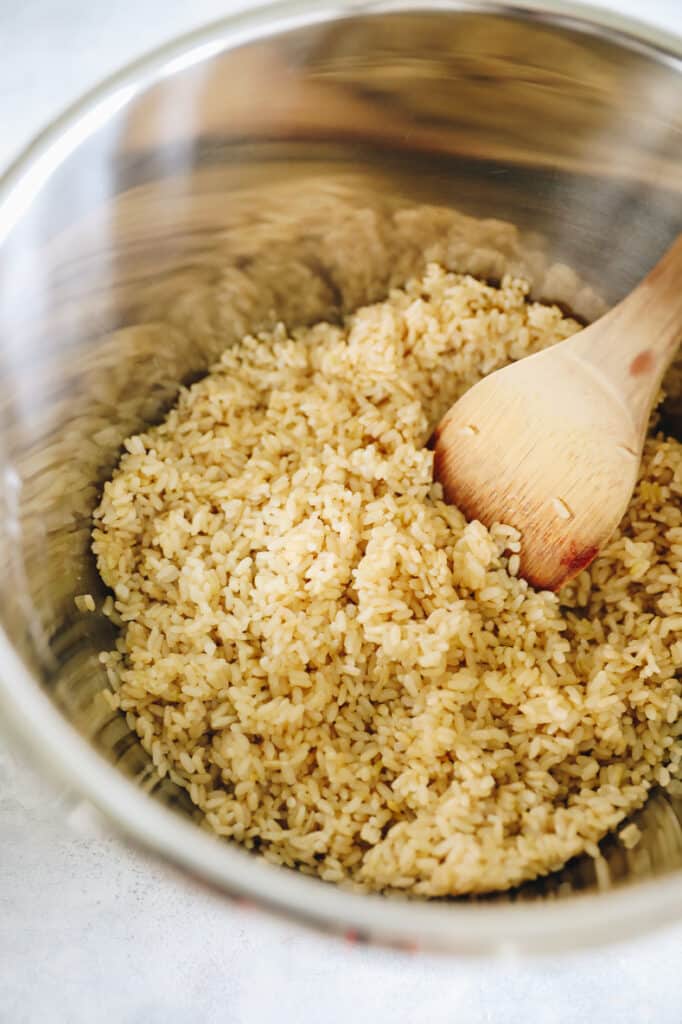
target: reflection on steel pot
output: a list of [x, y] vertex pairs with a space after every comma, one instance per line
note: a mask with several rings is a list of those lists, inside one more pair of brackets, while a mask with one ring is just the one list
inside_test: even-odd
[[[529, 276], [535, 296], [558, 301], [590, 320], [626, 292], [682, 229], [682, 44], [605, 15], [571, 12], [565, 5], [387, 2], [322, 4], [298, 0], [229, 19], [155, 53], [89, 96], [47, 132], [12, 168], [0, 186], [1, 486], [2, 625], [0, 690], [6, 719], [45, 764], [72, 782], [129, 835], [222, 889], [328, 928], [400, 945], [464, 952], [552, 949], [616, 938], [682, 914], [682, 803], [656, 792], [636, 819], [645, 839], [631, 852], [609, 839], [603, 845], [607, 876], [597, 880], [593, 861], [583, 857], [549, 878], [497, 898], [431, 902], [354, 894], [266, 863], [196, 827], [196, 812], [182, 789], [156, 776], [135, 735], [98, 695], [106, 681], [97, 653], [113, 641], [108, 619], [76, 610], [75, 594], [104, 595], [89, 550], [90, 514], [125, 436], [162, 415], [182, 382], [198, 376], [226, 343], [284, 317], [289, 324], [338, 315], [384, 294], [429, 259], [495, 279], [509, 270]], [[682, 382], [666, 408], [672, 424], [679, 413]]]

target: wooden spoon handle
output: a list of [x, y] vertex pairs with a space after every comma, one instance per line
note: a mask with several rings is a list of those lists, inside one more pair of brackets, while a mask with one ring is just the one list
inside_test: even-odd
[[570, 342], [573, 354], [592, 365], [596, 372], [608, 379], [611, 390], [617, 390], [630, 409], [637, 432], [643, 434], [664, 373], [674, 358], [682, 336], [682, 235], [679, 235], [671, 247], [638, 286], [599, 321], [576, 336], [574, 345]]

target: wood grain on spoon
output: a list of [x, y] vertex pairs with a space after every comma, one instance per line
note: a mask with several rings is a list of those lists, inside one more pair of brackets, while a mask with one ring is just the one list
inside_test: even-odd
[[613, 534], [626, 509], [636, 481], [649, 417], [664, 373], [674, 357], [682, 331], [682, 234], [636, 289], [599, 320], [562, 343], [495, 372], [470, 389], [445, 415], [435, 433], [434, 473], [448, 501], [459, 506], [469, 519], [513, 525], [522, 533], [521, 575], [538, 588], [556, 590], [587, 566]]

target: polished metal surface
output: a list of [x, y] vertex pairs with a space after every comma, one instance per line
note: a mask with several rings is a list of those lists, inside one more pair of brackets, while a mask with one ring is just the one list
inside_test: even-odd
[[[527, 273], [537, 295], [562, 302], [587, 320], [625, 293], [682, 229], [682, 64], [680, 44], [637, 26], [561, 4], [339, 3], [326, 7], [310, 1], [273, 6], [217, 24], [142, 61], [80, 104], [28, 151], [0, 186], [0, 451], [2, 458], [0, 694], [7, 720], [47, 765], [73, 782], [129, 834], [229, 892], [256, 897], [273, 907], [332, 929], [353, 929], [375, 939], [449, 950], [550, 949], [613, 938], [682, 914], [682, 805], [657, 792], [638, 817], [646, 841], [629, 853], [611, 839], [602, 844], [612, 891], [597, 894], [593, 862], [586, 857], [535, 885], [486, 901], [421, 902], [361, 896], [271, 866], [201, 831], [185, 792], [157, 776], [123, 717], [111, 714], [98, 694], [106, 682], [97, 655], [114, 637], [106, 618], [77, 612], [74, 594], [104, 595], [89, 550], [90, 512], [127, 434], [161, 415], [183, 382], [198, 376], [221, 349], [244, 333], [277, 321], [330, 318], [379, 297], [430, 258], [493, 278], [509, 270]], [[666, 410], [671, 425], [682, 394], [682, 374]]]

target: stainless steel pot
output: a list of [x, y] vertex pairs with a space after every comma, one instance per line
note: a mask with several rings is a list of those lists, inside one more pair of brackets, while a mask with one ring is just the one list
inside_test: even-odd
[[103, 595], [88, 548], [90, 511], [127, 433], [161, 414], [182, 381], [198, 375], [223, 344], [280, 316], [329, 316], [378, 297], [430, 255], [493, 277], [511, 268], [530, 274], [537, 293], [563, 301], [588, 318], [626, 292], [682, 227], [682, 43], [628, 21], [560, 3], [372, 2], [297, 0], [231, 18], [166, 47], [112, 79], [73, 108], [26, 151], [0, 184], [1, 558], [0, 693], [5, 721], [49, 769], [66, 779], [129, 836], [217, 887], [318, 925], [394, 944], [453, 951], [550, 950], [618, 938], [682, 914], [682, 805], [657, 793], [638, 817], [645, 839], [631, 854], [607, 839], [599, 888], [592, 860], [580, 859], [554, 877], [495, 899], [426, 902], [358, 895], [273, 866], [201, 830], [184, 792], [157, 776], [122, 716], [112, 715], [98, 695], [105, 682], [97, 653], [113, 639], [106, 618], [77, 611], [74, 594]]

